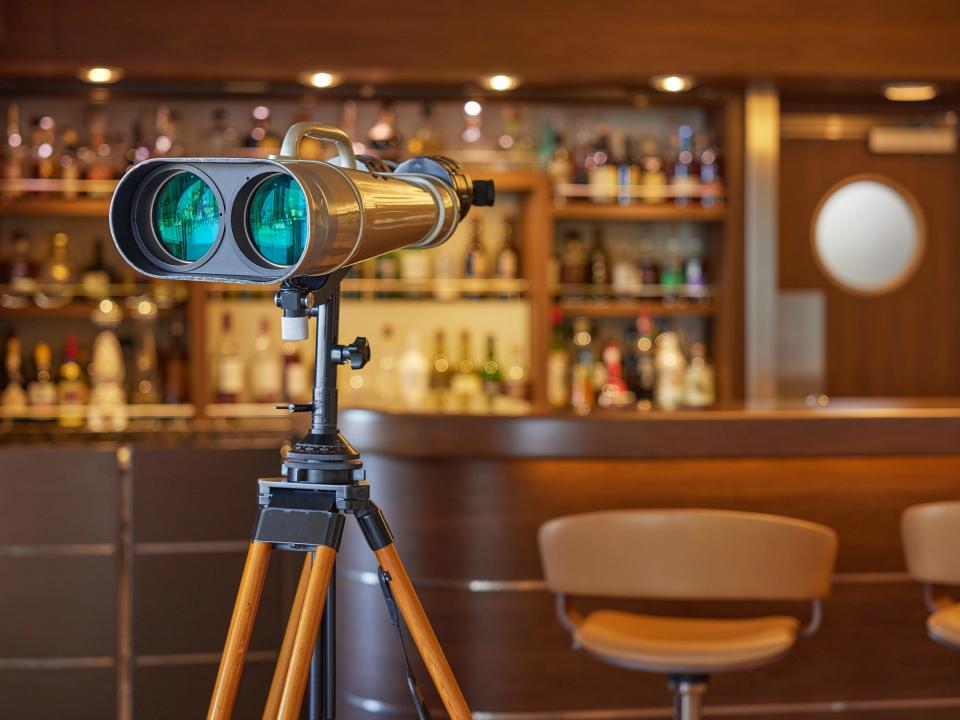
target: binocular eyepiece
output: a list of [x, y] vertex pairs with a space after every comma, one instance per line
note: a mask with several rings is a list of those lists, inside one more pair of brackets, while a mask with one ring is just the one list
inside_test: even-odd
[[[349, 138], [340, 129], [300, 122], [289, 129], [279, 155], [264, 159], [153, 159], [134, 166], [117, 185], [109, 212], [111, 233], [122, 257], [139, 272], [154, 278], [258, 284], [273, 284], [295, 276], [327, 274], [399, 248], [432, 248], [447, 241], [472, 205], [493, 205], [495, 193], [492, 181], [472, 180], [457, 162], [443, 157], [414, 157], [391, 170], [382, 162], [354, 156]], [[305, 136], [335, 144], [339, 155], [335, 162], [299, 159], [299, 144]]]

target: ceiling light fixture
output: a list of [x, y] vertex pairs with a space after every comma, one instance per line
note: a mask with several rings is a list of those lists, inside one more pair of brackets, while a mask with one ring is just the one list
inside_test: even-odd
[[676, 93], [688, 91], [696, 85], [696, 80], [693, 76], [687, 75], [679, 75], [672, 74], [655, 76], [650, 79], [650, 83], [653, 88], [662, 92]]
[[480, 82], [486, 89], [497, 92], [505, 92], [515, 89], [521, 84], [521, 80], [518, 76], [500, 73], [500, 74], [487, 75], [481, 78]]
[[81, 67], [78, 72], [78, 77], [85, 82], [96, 84], [106, 84], [113, 83], [121, 79], [123, 75], [123, 69], [116, 67], [94, 66], [96, 67]]
[[899, 83], [889, 83], [884, 86], [884, 97], [890, 101], [909, 102], [925, 101], [934, 99], [938, 95], [938, 90], [937, 86], [931, 83], [909, 82], [903, 82]]
[[322, 89], [335, 87], [342, 83], [342, 75], [338, 73], [327, 71], [310, 71], [299, 74], [298, 78], [301, 83], [308, 86]]

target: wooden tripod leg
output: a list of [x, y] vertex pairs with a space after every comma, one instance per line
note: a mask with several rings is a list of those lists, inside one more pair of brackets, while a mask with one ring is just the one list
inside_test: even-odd
[[391, 543], [375, 551], [379, 564], [391, 577], [390, 588], [411, 635], [439, 693], [445, 708], [451, 720], [470, 720], [471, 713], [454, 675], [407, 573], [400, 559], [395, 545]]
[[245, 659], [265, 579], [272, 545], [268, 543], [252, 542], [248, 551], [234, 608], [207, 716], [208, 720], [229, 720], [232, 714]]
[[262, 719], [263, 720], [276, 720], [280, 704], [281, 693], [286, 679], [293, 648], [294, 639], [301, 616], [301, 612], [312, 565], [310, 553], [304, 553], [304, 561], [290, 613], [284, 634]]
[[279, 706], [278, 720], [298, 720], [309, 673], [311, 656], [316, 642], [324, 607], [328, 587], [332, 576], [337, 551], [332, 546], [317, 546], [304, 597], [303, 605], [297, 627], [288, 669]]

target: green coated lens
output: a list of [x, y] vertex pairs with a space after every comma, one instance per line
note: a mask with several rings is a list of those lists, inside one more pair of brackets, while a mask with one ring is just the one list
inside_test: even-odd
[[185, 171], [178, 173], [164, 182], [157, 195], [153, 215], [154, 229], [164, 248], [176, 259], [187, 262], [197, 261], [208, 252], [216, 240], [220, 225], [220, 213], [214, 192], [206, 182], [193, 173]]
[[297, 262], [303, 253], [308, 231], [306, 199], [302, 190], [292, 177], [277, 173], [261, 183], [251, 197], [248, 213], [248, 226], [253, 246], [265, 259], [276, 265], [289, 266]]

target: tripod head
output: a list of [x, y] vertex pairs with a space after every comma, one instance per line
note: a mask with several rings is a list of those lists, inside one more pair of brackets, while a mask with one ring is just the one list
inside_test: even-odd
[[275, 303], [283, 312], [282, 335], [285, 340], [303, 340], [307, 338], [309, 317], [316, 318], [316, 354], [312, 402], [301, 404], [293, 403], [283, 406], [291, 412], [311, 412], [310, 430], [288, 453], [283, 465], [283, 471], [288, 481], [333, 484], [350, 484], [363, 481], [364, 475], [359, 454], [340, 433], [337, 424], [338, 409], [337, 366], [346, 364], [358, 371], [370, 361], [371, 349], [365, 337], [358, 337], [348, 345], [338, 344], [339, 324], [340, 284], [346, 271], [318, 276], [302, 276], [284, 280], [275, 296]]

